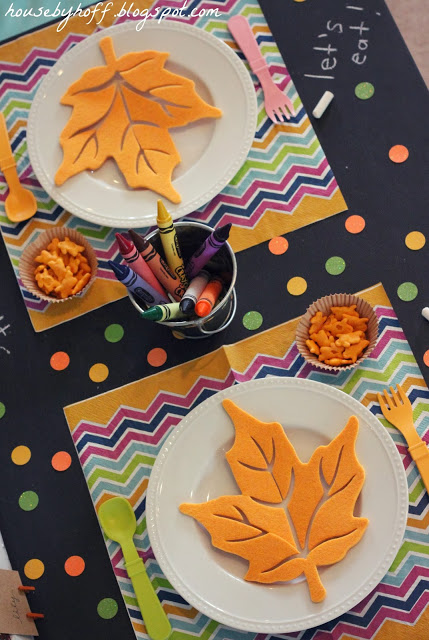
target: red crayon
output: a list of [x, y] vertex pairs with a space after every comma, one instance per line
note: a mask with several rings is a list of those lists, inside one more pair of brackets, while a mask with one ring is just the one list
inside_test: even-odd
[[162, 285], [173, 297], [176, 301], [180, 301], [185, 291], [185, 289], [177, 276], [171, 270], [167, 264], [149, 241], [132, 230], [128, 231], [138, 251], [154, 275]]
[[134, 244], [118, 233], [115, 234], [118, 243], [120, 252], [125, 261], [127, 262], [131, 269], [141, 277], [157, 291], [165, 297], [165, 292], [162, 288], [159, 282], [139, 253]]

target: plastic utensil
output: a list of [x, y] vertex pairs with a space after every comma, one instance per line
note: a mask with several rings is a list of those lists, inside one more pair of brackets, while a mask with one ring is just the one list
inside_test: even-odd
[[7, 217], [13, 222], [21, 222], [30, 218], [37, 212], [37, 202], [31, 191], [22, 187], [16, 169], [16, 165], [10, 144], [6, 123], [3, 114], [0, 112], [0, 169], [3, 173], [6, 179], [9, 189], [9, 193], [5, 202], [5, 209]]
[[407, 442], [409, 452], [416, 463], [427, 491], [429, 492], [429, 450], [426, 443], [421, 439], [416, 430], [413, 420], [413, 413], [411, 404], [402, 387], [398, 384], [396, 393], [392, 386], [390, 388], [392, 399], [384, 389], [384, 397], [378, 394], [378, 400], [384, 417], [401, 432]]
[[279, 88], [272, 79], [268, 66], [259, 50], [258, 45], [249, 23], [245, 17], [241, 15], [236, 15], [229, 19], [228, 23], [228, 27], [231, 33], [245, 55], [252, 70], [258, 78], [263, 88], [266, 112], [268, 116], [273, 122], [277, 124], [284, 121], [284, 116], [288, 121], [290, 118], [289, 112], [294, 116], [296, 115], [292, 102]]
[[107, 536], [121, 545], [127, 572], [131, 580], [142, 616], [149, 636], [154, 640], [165, 640], [171, 634], [171, 626], [148, 576], [143, 562], [138, 554], [133, 541], [133, 537], [136, 529], [136, 520], [134, 512], [127, 499], [120, 497], [115, 497], [103, 502], [98, 511], [98, 515], [102, 528]]

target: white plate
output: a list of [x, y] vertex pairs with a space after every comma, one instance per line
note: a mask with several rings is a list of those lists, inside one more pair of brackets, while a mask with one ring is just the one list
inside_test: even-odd
[[27, 138], [31, 164], [40, 183], [52, 198], [70, 212], [93, 223], [119, 227], [143, 227], [155, 224], [157, 194], [149, 190], [133, 190], [128, 188], [114, 161], [110, 160], [95, 172], [85, 171], [69, 179], [60, 188], [55, 185], [54, 176], [63, 159], [59, 137], [71, 114], [71, 108], [60, 104], [61, 96], [88, 69], [105, 63], [97, 42], [102, 38], [111, 35], [117, 57], [131, 51], [152, 49], [171, 53], [165, 68], [193, 79], [200, 97], [224, 111], [221, 119], [207, 119], [169, 131], [183, 160], [173, 172], [173, 186], [181, 194], [182, 202], [176, 206], [165, 199], [174, 220], [197, 209], [209, 201], [223, 189], [234, 176], [246, 159], [254, 137], [257, 112], [255, 92], [250, 76], [238, 56], [222, 41], [205, 31], [183, 23], [150, 21], [138, 32], [134, 21], [103, 30], [87, 38], [61, 57], [48, 74], [37, 92], [29, 114]]
[[[189, 414], [174, 430], [159, 454], [150, 478], [147, 502], [147, 520], [150, 539], [156, 557], [166, 577], [184, 598], [203, 613], [225, 624], [247, 631], [267, 633], [284, 633], [317, 626], [340, 615], [361, 601], [378, 583], [388, 570], [401, 544], [405, 529], [408, 507], [408, 492], [405, 472], [395, 445], [383, 426], [363, 405], [337, 389], [313, 381], [273, 377], [238, 385], [217, 394], [204, 402]], [[338, 564], [319, 569], [327, 593], [325, 600], [317, 605], [311, 602], [305, 580], [273, 585], [261, 585], [244, 581], [248, 562], [212, 547], [208, 533], [191, 518], [180, 513], [178, 508], [181, 502], [202, 502], [230, 493], [240, 493], [224, 456], [233, 443], [234, 429], [220, 402], [225, 398], [231, 398], [242, 408], [264, 421], [279, 421], [284, 427], [302, 460], [308, 460], [316, 446], [327, 443], [340, 432], [352, 414], [358, 417], [360, 425], [356, 448], [358, 457], [366, 472], [366, 479], [355, 513], [369, 518], [369, 525], [361, 541]]]

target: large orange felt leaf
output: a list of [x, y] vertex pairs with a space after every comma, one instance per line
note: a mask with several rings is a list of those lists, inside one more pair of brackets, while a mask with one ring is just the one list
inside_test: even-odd
[[183, 126], [202, 118], [217, 118], [222, 115], [221, 111], [202, 100], [196, 92], [194, 82], [189, 79], [166, 70], [164, 66], [169, 54], [155, 51], [146, 51], [126, 54], [116, 59], [111, 38], [107, 37], [100, 40], [100, 46], [106, 61], [106, 66], [95, 67], [84, 73], [78, 81], [71, 85], [61, 100], [62, 104], [72, 106], [73, 112], [59, 139], [64, 153], [63, 161], [55, 176], [56, 184], [61, 185], [70, 177], [87, 169], [96, 170], [109, 158], [113, 158], [130, 187], [151, 189], [176, 203], [180, 202], [180, 196], [171, 183], [172, 172], [181, 159], [169, 133], [168, 128]]
[[[279, 423], [264, 423], [246, 413], [228, 399], [223, 404], [234, 423], [236, 434], [234, 445], [226, 455], [243, 496], [225, 496], [200, 504], [182, 504], [180, 508], [182, 512], [195, 518], [209, 531], [214, 546], [246, 559], [249, 564], [245, 579], [265, 583], [291, 580], [303, 574], [307, 580], [312, 600], [317, 603], [324, 599], [326, 592], [316, 567], [334, 564], [343, 559], [347, 552], [359, 542], [368, 524], [368, 519], [354, 516], [354, 508], [364, 482], [365, 473], [356, 456], [355, 445], [359, 427], [357, 418], [352, 416], [342, 431], [326, 446], [317, 447], [307, 464], [301, 462]], [[282, 507], [273, 507], [257, 502], [285, 503]]]

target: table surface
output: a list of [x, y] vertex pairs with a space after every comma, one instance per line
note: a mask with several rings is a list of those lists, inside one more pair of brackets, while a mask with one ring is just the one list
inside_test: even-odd
[[[104, 637], [134, 638], [111, 567], [81, 469], [72, 444], [62, 407], [153, 373], [141, 352], [164, 345], [169, 357], [164, 369], [249, 336], [240, 319], [251, 309], [261, 310], [264, 320], [261, 331], [302, 314], [314, 299], [332, 292], [360, 290], [382, 281], [427, 382], [429, 370], [422, 363], [423, 354], [429, 347], [429, 324], [419, 315], [423, 306], [429, 305], [428, 247], [413, 253], [403, 244], [406, 233], [419, 229], [429, 238], [427, 160], [429, 145], [429, 131], [425, 124], [429, 105], [428, 91], [383, 1], [375, 0], [360, 2], [363, 11], [348, 10], [346, 1], [303, 2], [260, 0], [264, 13], [308, 113], [326, 89], [332, 90], [336, 98], [321, 121], [312, 121], [350, 210], [289, 234], [289, 250], [280, 258], [269, 253], [265, 243], [238, 254], [238, 307], [236, 319], [223, 334], [197, 342], [177, 341], [161, 326], [155, 325], [144, 335], [141, 322], [127, 298], [37, 335], [33, 331], [3, 244], [0, 249], [2, 284], [0, 328], [10, 325], [0, 336], [1, 357], [1, 398], [7, 409], [0, 426], [0, 458], [3, 480], [0, 502], [0, 527], [13, 566], [21, 571], [28, 557], [49, 558], [50, 570], [38, 582], [31, 606], [36, 612], [49, 602], [49, 616], [39, 627], [41, 640], [62, 638], [83, 640]], [[306, 77], [322, 73], [319, 35], [325, 33], [328, 20], [343, 25], [343, 35], [333, 32], [323, 41], [338, 49], [333, 81]], [[350, 61], [359, 40], [350, 27], [364, 20], [369, 27], [367, 60], [361, 67]], [[31, 442], [32, 460], [39, 472], [36, 480], [33, 465], [23, 466], [18, 480], [9, 455], [14, 446]], [[37, 485], [41, 500], [28, 529], [28, 515], [18, 507], [14, 496]], [[51, 455], [59, 450], [68, 450], [73, 458], [72, 467], [53, 482], [49, 470]], [[94, 615], [94, 607], [107, 593], [121, 604], [119, 614], [108, 622]], [[62, 569], [67, 556], [76, 554], [90, 559], [80, 580], [72, 581]], [[125, 337], [105, 353], [104, 328], [115, 321], [125, 328]], [[309, 284], [306, 294], [296, 298], [286, 294], [286, 281], [295, 274], [305, 277]], [[62, 376], [48, 367], [50, 355], [59, 350], [68, 352], [72, 361]], [[334, 278], [326, 273], [323, 262], [331, 255], [342, 255], [348, 264], [343, 274]], [[111, 373], [104, 383], [95, 384], [88, 378], [88, 363], [106, 362]], [[395, 291], [402, 281], [416, 282], [420, 293], [413, 302], [400, 302]], [[366, 230], [357, 236], [347, 233], [343, 225], [349, 214], [360, 214], [366, 219]], [[394, 165], [386, 155], [393, 144], [405, 144], [411, 155], [403, 165]], [[366, 102], [355, 99], [354, 86], [363, 80], [375, 84], [375, 96]]]

